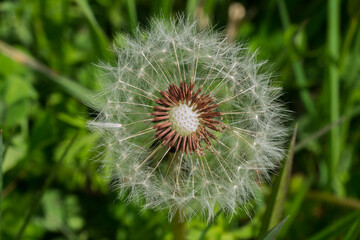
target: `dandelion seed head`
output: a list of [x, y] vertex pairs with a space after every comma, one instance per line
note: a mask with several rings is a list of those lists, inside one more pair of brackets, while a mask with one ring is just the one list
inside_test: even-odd
[[199, 30], [198, 23], [180, 16], [171, 20], [170, 24], [165, 20], [153, 19], [148, 29], [139, 29], [133, 37], [124, 37], [125, 46], [115, 46], [116, 64], [102, 64], [100, 77], [104, 87], [98, 97], [106, 98], [106, 103], [96, 118], [88, 124], [91, 129], [101, 135], [103, 143], [98, 146], [103, 151], [101, 159], [105, 169], [110, 169], [109, 176], [114, 179], [114, 188], [130, 202], [141, 203], [143, 208], [159, 210], [167, 209], [170, 220], [177, 211], [181, 211], [183, 217], [188, 219], [201, 215], [208, 221], [214, 218], [216, 208], [231, 215], [241, 208], [248, 211], [245, 207], [254, 197], [260, 181], [269, 179], [269, 172], [273, 172], [279, 165], [284, 153], [284, 143], [288, 132], [284, 125], [287, 115], [278, 99], [281, 93], [280, 89], [272, 86], [272, 77], [264, 70], [264, 62], [260, 62], [256, 59], [257, 53], [251, 53], [245, 46], [238, 43], [228, 44], [224, 35], [211, 29]]

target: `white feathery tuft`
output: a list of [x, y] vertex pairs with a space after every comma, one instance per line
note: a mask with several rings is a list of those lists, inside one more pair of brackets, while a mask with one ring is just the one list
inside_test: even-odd
[[[240, 208], [246, 209], [245, 204], [255, 197], [259, 181], [269, 180], [269, 173], [278, 167], [284, 155], [284, 143], [288, 134], [283, 122], [287, 120], [287, 113], [277, 99], [281, 93], [280, 89], [272, 86], [272, 78], [263, 69], [264, 62], [257, 62], [255, 53], [251, 54], [246, 47], [238, 43], [228, 44], [224, 35], [211, 29], [200, 30], [196, 22], [179, 16], [170, 22], [152, 18], [149, 29], [138, 29], [134, 37], [124, 37], [125, 46], [119, 47], [115, 46], [117, 61], [115, 65], [101, 64], [102, 74], [98, 76], [103, 81], [104, 88], [101, 94], [107, 101], [98, 116], [88, 124], [89, 128], [102, 135], [102, 143], [100, 147], [104, 149], [102, 160], [105, 168], [109, 169], [115, 187], [128, 201], [140, 203], [144, 208], [159, 210], [167, 209], [171, 220], [178, 210], [183, 218], [189, 219], [196, 215], [203, 215], [209, 222], [219, 210], [232, 215]], [[167, 91], [170, 84], [178, 85], [182, 82], [195, 83], [195, 90], [202, 88], [201, 92], [212, 97], [214, 103], [218, 104], [216, 111], [222, 114], [214, 119], [222, 123], [221, 131], [211, 132], [217, 139], [209, 138], [212, 144], [200, 154], [193, 152], [177, 151], [158, 141], [152, 120], [156, 99], [161, 98], [160, 92]], [[195, 132], [199, 125], [199, 114], [188, 105], [172, 110], [169, 117], [174, 130], [184, 136]]]

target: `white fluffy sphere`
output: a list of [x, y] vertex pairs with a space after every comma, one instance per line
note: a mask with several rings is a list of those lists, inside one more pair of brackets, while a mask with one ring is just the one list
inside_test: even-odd
[[90, 128], [102, 135], [104, 152], [102, 157], [105, 168], [110, 169], [115, 186], [128, 200], [140, 203], [144, 208], [159, 209], [168, 209], [170, 219], [178, 210], [185, 219], [200, 214], [211, 220], [217, 210], [232, 214], [249, 202], [254, 196], [254, 192], [260, 180], [269, 178], [268, 173], [278, 166], [284, 154], [283, 148], [286, 129], [283, 124], [286, 114], [278, 100], [280, 89], [273, 87], [270, 77], [262, 69], [263, 63], [256, 60], [256, 53], [251, 54], [242, 44], [228, 44], [224, 35], [211, 29], [200, 31], [195, 22], [180, 17], [169, 22], [163, 20], [153, 19], [146, 30], [139, 29], [134, 37], [122, 38], [122, 47], [115, 47], [117, 57], [116, 64], [105, 64], [101, 66], [103, 71], [100, 77], [104, 84], [104, 88], [101, 94], [107, 101], [97, 118], [89, 123]]

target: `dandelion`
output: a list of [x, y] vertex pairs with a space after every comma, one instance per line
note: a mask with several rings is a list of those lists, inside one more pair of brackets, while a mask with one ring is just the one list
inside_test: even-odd
[[277, 100], [280, 93], [279, 88], [273, 87], [270, 75], [262, 70], [264, 62], [257, 62], [255, 53], [250, 53], [242, 44], [229, 44], [223, 34], [216, 32], [212, 29], [200, 30], [196, 22], [179, 17], [169, 22], [157, 19], [151, 21], [149, 29], [139, 29], [134, 37], [122, 37], [122, 47], [115, 47], [117, 58], [116, 64], [103, 64], [101, 78], [104, 88], [101, 94], [107, 101], [97, 118], [89, 123], [90, 128], [102, 135], [104, 167], [110, 170], [114, 185], [128, 201], [140, 203], [145, 209], [167, 210], [170, 219], [179, 211], [182, 218], [189, 219], [195, 215], [203, 215], [207, 220], [211, 220], [217, 211], [233, 214], [254, 198], [259, 181], [269, 179], [269, 172], [275, 169], [279, 164], [284, 152], [283, 145], [286, 132], [283, 122], [286, 116], [281, 105]]

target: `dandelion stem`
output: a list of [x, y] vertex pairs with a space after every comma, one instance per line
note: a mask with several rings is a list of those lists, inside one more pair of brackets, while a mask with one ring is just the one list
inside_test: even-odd
[[[174, 236], [173, 240], [184, 240], [186, 239], [185, 235], [185, 220], [184, 215], [181, 209], [179, 208], [178, 208], [175, 214], [172, 218], [171, 223]], [[169, 159], [171, 158], [171, 162], [168, 168], [166, 175], [168, 174], [168, 171], [170, 171], [170, 174], [175, 175], [176, 173], [175, 167], [171, 168], [170, 166], [171, 166], [174, 160], [179, 160], [179, 158], [175, 159], [176, 156], [177, 152], [173, 153], [166, 154], [166, 158]], [[176, 183], [176, 185], [177, 183], [180, 190], [180, 185], [181, 181], [177, 176]], [[173, 195], [178, 194], [176, 190]], [[181, 164], [181, 159], [180, 159], [180, 163], [178, 164]], [[176, 163], [174, 163], [174, 166], [176, 166]], [[180, 172], [180, 168], [179, 166], [179, 170]]]
[[172, 220], [172, 225], [174, 237], [174, 240], [185, 240], [185, 220], [181, 219], [181, 212], [182, 211], [178, 210]]

